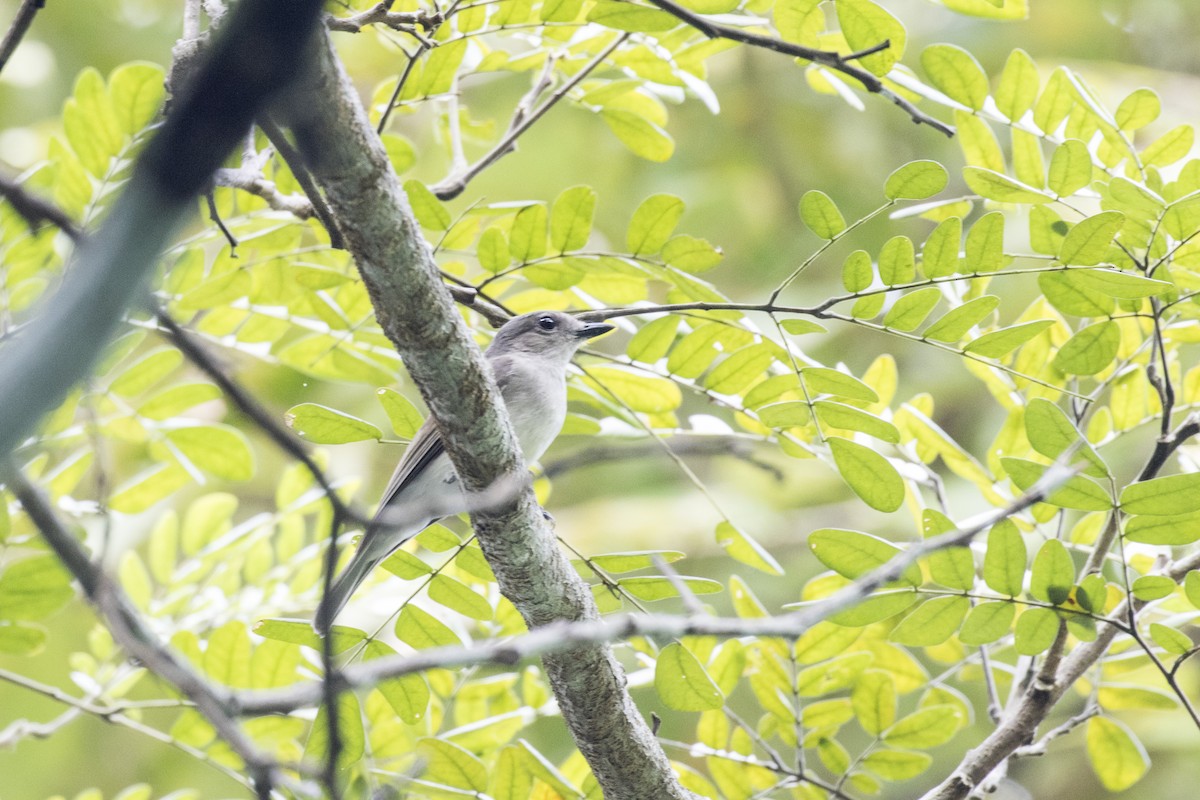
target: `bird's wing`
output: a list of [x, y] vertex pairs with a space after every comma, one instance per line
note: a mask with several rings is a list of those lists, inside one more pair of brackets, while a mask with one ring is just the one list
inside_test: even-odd
[[418, 475], [440, 455], [445, 452], [441, 438], [430, 417], [418, 430], [393, 473], [383, 494], [375, 516], [376, 521], [392, 501], [413, 478]]

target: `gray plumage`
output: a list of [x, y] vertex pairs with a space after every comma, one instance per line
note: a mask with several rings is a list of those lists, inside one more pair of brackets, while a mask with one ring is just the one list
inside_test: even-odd
[[[566, 416], [566, 369], [580, 343], [614, 328], [605, 323], [584, 323], [569, 315], [551, 310], [520, 315], [506, 323], [497, 333], [485, 354], [506, 406], [520, 446], [527, 462], [539, 459], [559, 432]], [[380, 562], [436, 519], [428, 519], [400, 527], [375, 526], [388, 509], [432, 504], [452, 515], [462, 499], [455, 472], [431, 418], [418, 430], [391, 477], [372, 522], [352, 558], [318, 608], [314, 626], [320, 633], [327, 631], [359, 585]]]

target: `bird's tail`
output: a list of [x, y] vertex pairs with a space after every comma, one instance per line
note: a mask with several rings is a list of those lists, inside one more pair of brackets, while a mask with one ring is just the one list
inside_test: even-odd
[[340, 575], [336, 577], [329, 590], [319, 605], [313, 623], [314, 630], [322, 636], [328, 633], [334, 621], [359, 586], [382, 559], [378, 557], [370, 556], [360, 548]]

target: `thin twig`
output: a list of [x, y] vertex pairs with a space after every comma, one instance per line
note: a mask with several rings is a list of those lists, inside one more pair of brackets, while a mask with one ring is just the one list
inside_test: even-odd
[[13, 21], [0, 44], [0, 72], [4, 67], [30, 27], [37, 12], [45, 7], [45, 0], [23, 0]]
[[258, 124], [274, 148], [284, 160], [296, 181], [312, 205], [313, 211], [324, 227], [330, 239], [330, 247], [337, 249], [345, 249], [345, 243], [335, 216], [313, 179], [300, 154], [291, 144], [282, 130], [271, 118], [264, 116], [258, 120]]
[[734, 27], [713, 22], [670, 0], [648, 0], [651, 4], [670, 14], [710, 38], [719, 38], [734, 41], [813, 62], [846, 75], [862, 84], [867, 91], [886, 98], [907, 112], [914, 123], [928, 125], [948, 136], [954, 136], [954, 128], [920, 111], [907, 99], [887, 88], [881, 79], [870, 72], [849, 62], [891, 46], [885, 41], [864, 50], [846, 55], [807, 47]]
[[520, 104], [504, 137], [486, 154], [471, 166], [430, 188], [434, 195], [443, 200], [451, 199], [461, 194], [471, 180], [513, 149], [518, 138], [599, 66], [621, 45], [629, 38], [630, 34], [626, 33], [618, 37], [598, 54], [535, 109], [526, 113]]
[[13, 208], [29, 225], [32, 231], [36, 231], [44, 221], [56, 226], [75, 242], [79, 242], [83, 235], [81, 229], [63, 210], [52, 203], [27, 191], [23, 186], [4, 176], [0, 176], [0, 195], [8, 201]]

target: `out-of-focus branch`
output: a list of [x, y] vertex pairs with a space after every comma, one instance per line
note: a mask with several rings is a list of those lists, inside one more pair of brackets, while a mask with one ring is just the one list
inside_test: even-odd
[[82, 232], [76, 224], [63, 210], [52, 203], [27, 191], [23, 186], [4, 176], [0, 176], [0, 196], [4, 197], [18, 214], [28, 223], [31, 229], [36, 231], [43, 222], [48, 222], [59, 228], [77, 244], [82, 237]]
[[0, 457], [5, 457], [93, 366], [178, 225], [194, 211], [194, 200], [204, 189], [228, 152], [239, 143], [253, 120], [296, 73], [304, 43], [316, 27], [321, 3], [316, 0], [245, 0], [232, 11], [194, 75], [173, 105], [167, 120], [142, 153], [127, 184], [101, 228], [77, 249], [75, 266], [60, 289], [41, 303], [36, 318], [17, 336], [0, 346]]

